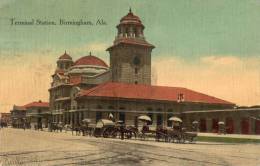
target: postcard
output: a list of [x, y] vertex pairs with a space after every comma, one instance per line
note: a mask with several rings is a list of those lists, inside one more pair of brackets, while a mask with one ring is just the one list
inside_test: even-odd
[[165, 165], [194, 166], [192, 165], [255, 166], [260, 165], [260, 21], [260, 0], [254, 0], [164, 0], [160, 1], [152, 0], [74, 0], [0, 0], [0, 161], [0, 166], [35, 165], [51, 166], [76, 165]]

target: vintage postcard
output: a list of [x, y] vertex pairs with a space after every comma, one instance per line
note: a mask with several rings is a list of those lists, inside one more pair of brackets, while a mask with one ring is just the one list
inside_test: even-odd
[[94, 0], [0, 0], [0, 166], [34, 166], [93, 165], [134, 166], [158, 165], [197, 166], [260, 166], [260, 18], [260, 0]]

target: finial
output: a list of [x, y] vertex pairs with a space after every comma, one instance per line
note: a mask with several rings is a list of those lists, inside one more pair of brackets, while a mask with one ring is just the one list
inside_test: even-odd
[[131, 6], [129, 9], [129, 13], [132, 13]]
[[66, 51], [65, 49], [65, 53], [66, 55]]
[[89, 56], [91, 56], [91, 52], [89, 52]]

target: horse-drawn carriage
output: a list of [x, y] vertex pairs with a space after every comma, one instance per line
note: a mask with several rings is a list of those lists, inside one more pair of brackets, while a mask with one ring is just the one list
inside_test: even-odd
[[137, 135], [137, 128], [135, 128], [131, 126], [126, 127], [123, 123], [122, 121], [114, 122], [110, 120], [106, 119], [102, 119], [98, 121], [94, 130], [94, 136], [97, 137], [111, 138], [125, 138], [129, 139], [133, 137], [133, 136], [136, 137]]
[[106, 131], [105, 135], [107, 135], [112, 129], [115, 125], [116, 124], [112, 121], [107, 119], [103, 119], [99, 120], [96, 124], [93, 134], [96, 137], [100, 137], [104, 136], [104, 131]]
[[114, 122], [109, 119], [103, 119], [99, 120], [96, 124], [90, 124], [91, 120], [89, 119], [83, 119], [81, 123], [76, 125], [70, 125], [68, 124], [64, 125], [61, 123], [52, 123], [50, 126], [52, 131], [62, 131], [62, 129], [69, 130], [73, 131], [71, 132], [76, 131], [76, 135], [81, 135], [85, 136], [87, 135], [91, 136], [109, 138], [113, 138], [130, 139], [134, 137], [136, 138], [139, 137], [142, 141], [149, 138], [154, 139], [157, 141], [171, 142], [178, 143], [193, 142], [195, 137], [197, 136], [197, 132], [187, 132], [185, 128], [182, 127], [182, 120], [177, 117], [173, 117], [169, 118], [169, 121], [173, 121], [173, 127], [166, 127], [158, 126], [154, 129], [150, 129], [147, 122], [151, 121], [151, 117], [144, 115], [138, 117], [138, 120], [144, 122], [141, 130], [138, 130], [138, 128], [133, 126], [127, 126], [121, 121]]
[[193, 142], [195, 137], [197, 137], [197, 133], [195, 132], [187, 132], [186, 129], [181, 126], [182, 121], [181, 119], [177, 117], [172, 117], [168, 120], [173, 122], [173, 124], [172, 128], [164, 128], [161, 126], [156, 126], [158, 127], [154, 130], [149, 129], [148, 125], [147, 124], [148, 121], [151, 121], [150, 117], [143, 115], [144, 116], [140, 116], [138, 119], [144, 122], [144, 125], [142, 129], [139, 133], [139, 137], [144, 140], [148, 138], [155, 138], [156, 141], [161, 141], [179, 143], [185, 143], [186, 141], [191, 142]]

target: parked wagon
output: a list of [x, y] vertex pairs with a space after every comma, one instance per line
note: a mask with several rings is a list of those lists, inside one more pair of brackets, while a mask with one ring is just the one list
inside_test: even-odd
[[169, 142], [180, 143], [191, 142], [189, 143], [193, 142], [194, 142], [194, 141], [197, 136], [197, 132], [189, 132], [184, 129], [186, 128], [183, 128], [180, 130], [169, 129], [168, 132]]
[[[186, 141], [191, 142], [193, 142], [195, 137], [197, 137], [197, 132], [188, 132], [185, 130], [187, 129], [182, 127], [182, 120], [180, 118], [176, 117], [172, 117], [168, 120], [173, 122], [173, 126], [171, 130], [170, 128], [167, 133], [168, 133], [168, 140], [172, 142], [181, 143], [185, 143]], [[194, 121], [193, 124], [198, 123]]]
[[[100, 137], [105, 136], [106, 138], [106, 135], [110, 130], [111, 129], [115, 126], [115, 123], [113, 121], [106, 119], [102, 119], [100, 120], [99, 120], [96, 124], [93, 134], [96, 137]], [[105, 133], [103, 132], [106, 131]]]
[[136, 139], [137, 133], [136, 131], [138, 131], [137, 128], [136, 128], [132, 126], [128, 126], [126, 127], [123, 121], [117, 121], [114, 126], [107, 127], [104, 131], [103, 133], [103, 137], [108, 138], [108, 137], [113, 138], [130, 139], [134, 136]]

